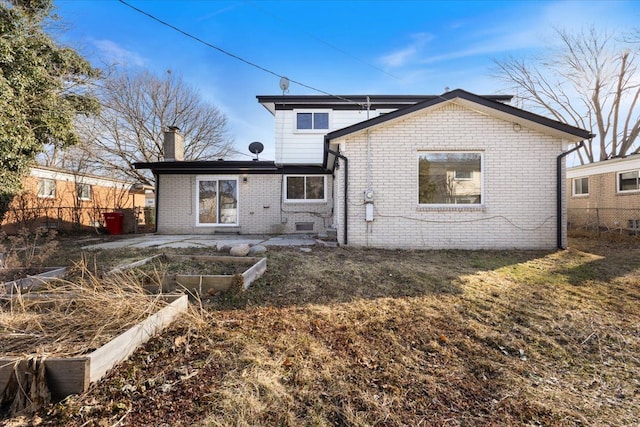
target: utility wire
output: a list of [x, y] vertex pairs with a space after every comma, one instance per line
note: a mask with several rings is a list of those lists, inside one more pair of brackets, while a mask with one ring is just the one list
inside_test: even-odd
[[336, 95], [330, 93], [295, 80], [289, 78], [276, 72], [266, 68], [260, 65], [245, 59], [226, 50], [212, 44], [159, 18], [147, 12], [132, 5], [124, 0], [118, 0], [119, 2], [141, 14], [142, 14], [157, 22], [178, 32], [185, 36], [194, 40], [208, 47], [216, 50], [228, 56], [255, 68], [272, 75], [281, 78], [286, 78], [291, 82], [308, 89], [358, 105], [362, 106], [355, 101]]
[[[341, 53], [346, 56], [372, 68], [384, 74], [397, 80], [401, 80], [398, 77], [388, 72], [383, 69], [368, 62], [333, 44], [328, 42], [325, 40], [308, 31], [302, 30], [302, 32], [306, 34], [310, 37], [323, 44]], [[262, 13], [280, 21], [287, 24], [286, 20], [270, 12], [259, 6], [255, 1], [249, 0], [243, 0], [248, 4], [254, 8]]]

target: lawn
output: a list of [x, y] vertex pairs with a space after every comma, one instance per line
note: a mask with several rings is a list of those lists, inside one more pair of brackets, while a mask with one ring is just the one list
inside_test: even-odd
[[[550, 425], [638, 425], [640, 401], [640, 244], [630, 239], [616, 242], [575, 238], [567, 251], [397, 251], [348, 248], [315, 248], [308, 254], [295, 248], [270, 250], [267, 271], [247, 292], [219, 294], [195, 307], [197, 316], [185, 318], [136, 353], [87, 392], [41, 410], [35, 417], [4, 420], [7, 425], [35, 422], [44, 425], [87, 426], [193, 425], [214, 426], [291, 426]], [[94, 254], [110, 263], [151, 253], [109, 252]], [[78, 250], [68, 248], [66, 257], [80, 257]]]

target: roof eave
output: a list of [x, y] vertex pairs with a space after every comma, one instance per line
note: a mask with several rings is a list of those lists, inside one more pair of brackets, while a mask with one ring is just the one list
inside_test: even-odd
[[393, 112], [334, 131], [327, 134], [327, 138], [331, 140], [362, 131], [393, 120], [398, 119], [412, 113], [436, 106], [445, 102], [453, 102], [457, 100], [462, 100], [463, 104], [467, 102], [482, 106], [487, 109], [500, 112], [523, 121], [535, 123], [553, 130], [564, 138], [578, 141], [593, 138], [595, 135], [588, 131], [569, 125], [499, 102], [475, 95], [460, 89], [446, 93], [434, 99], [429, 100], [400, 109]]

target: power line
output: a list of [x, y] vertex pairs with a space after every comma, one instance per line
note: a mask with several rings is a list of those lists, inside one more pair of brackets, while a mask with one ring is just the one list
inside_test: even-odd
[[[398, 77], [386, 71], [385, 70], [370, 63], [331, 43], [330, 43], [323, 39], [308, 31], [301, 31], [306, 34], [310, 37], [327, 46], [343, 54], [344, 55], [364, 64], [393, 78], [399, 80]], [[272, 13], [257, 5], [255, 1], [247, 0], [243, 0], [248, 4], [263, 13], [286, 24], [288, 24], [286, 20]]]
[[147, 12], [132, 5], [124, 0], [117, 0], [121, 3], [130, 8], [171, 29], [208, 47], [216, 50], [230, 57], [274, 76], [281, 78], [286, 78], [291, 82], [308, 89], [358, 105], [362, 105], [354, 101], [337, 95], [335, 95], [330, 93], [295, 80], [294, 80], [253, 62], [245, 59], [226, 50], [210, 43], [157, 17]]

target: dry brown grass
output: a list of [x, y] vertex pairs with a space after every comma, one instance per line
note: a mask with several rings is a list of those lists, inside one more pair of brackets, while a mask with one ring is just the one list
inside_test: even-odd
[[636, 241], [610, 242], [574, 239], [566, 252], [501, 251], [497, 252], [433, 251], [390, 251], [359, 249], [315, 249], [311, 254], [292, 249], [270, 251], [268, 272], [246, 292], [218, 297], [204, 302], [199, 324], [186, 321], [151, 342], [85, 395], [67, 400], [41, 415], [47, 425], [233, 425], [325, 426], [514, 425], [637, 425], [640, 421], [640, 357], [640, 250]]
[[139, 277], [126, 272], [103, 277], [99, 277], [94, 270], [90, 269], [83, 260], [73, 266], [71, 277], [66, 280], [55, 280], [48, 282], [37, 292], [18, 292], [0, 300], [0, 342], [2, 350], [1, 355], [16, 356], [27, 354], [62, 357], [86, 354], [105, 344], [115, 337], [159, 310], [167, 304], [159, 295], [153, 296], [145, 292]]

